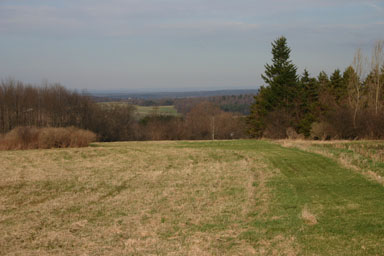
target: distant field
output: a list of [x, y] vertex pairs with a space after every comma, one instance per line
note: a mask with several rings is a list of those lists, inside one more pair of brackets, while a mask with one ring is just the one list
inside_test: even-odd
[[280, 142], [284, 147], [274, 142], [250, 140], [233, 141], [130, 142], [118, 143], [96, 143], [87, 148], [21, 151], [0, 151], [0, 255], [384, 255], [384, 188], [379, 179], [366, 175], [368, 171], [380, 176], [384, 171], [383, 158], [370, 158], [371, 153], [362, 153], [364, 148], [376, 153], [382, 150], [382, 142], [364, 142], [360, 144], [345, 142], [331, 144], [306, 142]]
[[[170, 115], [175, 116], [179, 115], [179, 114], [175, 108], [174, 106], [154, 106], [156, 107], [150, 106], [139, 106], [135, 105], [136, 109], [136, 113], [140, 116], [144, 116], [149, 115], [153, 113], [156, 113], [164, 115]], [[106, 107], [116, 105], [125, 105], [128, 103], [122, 102], [100, 102], [102, 103], [97, 103], [99, 104]]]
[[137, 108], [137, 112], [140, 116], [144, 116], [149, 115], [153, 113], [158, 113], [164, 115], [170, 115], [175, 116], [179, 115], [177, 111], [174, 106], [161, 106], [157, 107], [147, 106], [134, 106]]

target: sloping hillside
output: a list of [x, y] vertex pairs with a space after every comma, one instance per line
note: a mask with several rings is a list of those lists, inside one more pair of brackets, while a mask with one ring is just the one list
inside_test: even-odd
[[20, 151], [0, 151], [0, 255], [380, 255], [384, 253], [384, 187], [355, 171], [341, 166], [336, 161], [321, 155], [292, 148], [285, 148], [266, 141], [241, 140], [213, 142], [151, 142], [97, 143], [88, 148]]

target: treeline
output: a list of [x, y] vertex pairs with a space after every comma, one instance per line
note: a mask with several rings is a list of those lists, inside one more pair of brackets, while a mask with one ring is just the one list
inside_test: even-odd
[[[178, 112], [184, 115], [191, 111], [192, 108], [199, 104], [203, 102], [210, 102], [214, 105], [217, 106], [222, 110], [226, 112], [241, 113], [239, 114], [248, 115], [250, 112], [250, 107], [254, 101], [255, 94], [240, 94], [238, 95], [226, 95], [214, 96], [200, 97], [178, 98], [171, 98], [149, 99], [136, 98], [126, 99], [120, 99], [119, 102], [126, 102], [133, 105], [146, 106], [175, 106]], [[94, 97], [95, 100], [99, 102], [105, 102], [116, 101], [116, 99], [108, 98]]]
[[93, 106], [92, 102], [87, 96], [74, 92], [70, 92], [62, 86], [57, 84], [51, 85], [46, 84], [40, 87], [36, 87], [29, 85], [25, 85], [21, 82], [12, 80], [2, 81], [0, 85], [0, 132], [3, 133], [7, 132], [18, 126], [53, 127], [61, 127], [74, 126], [84, 128], [89, 127], [90, 117], [90, 112]]
[[220, 108], [209, 102], [205, 101], [197, 104], [187, 113], [183, 117], [171, 116], [166, 116], [157, 114], [153, 114], [145, 117], [139, 121], [137, 130], [141, 131], [138, 138], [140, 140], [160, 140], [164, 139], [169, 140], [180, 140], [184, 139], [188, 140], [227, 139], [247, 138], [246, 123], [245, 117], [231, 113], [224, 112]]
[[247, 116], [250, 112], [250, 107], [254, 101], [254, 96], [256, 95], [250, 94], [241, 94], [239, 95], [231, 95], [215, 96], [205, 97], [191, 98], [175, 99], [173, 104], [179, 113], [185, 114], [189, 112], [192, 108], [202, 102], [207, 101], [219, 107], [223, 111], [228, 112], [239, 113]]
[[297, 76], [297, 69], [290, 59], [290, 51], [285, 38], [281, 37], [272, 43], [272, 65], [267, 63], [265, 73], [262, 77], [267, 85], [260, 89], [251, 108], [251, 113], [248, 118], [251, 137], [287, 138], [340, 139], [357, 139], [361, 138], [374, 139], [384, 139], [384, 133], [384, 65], [383, 42], [379, 42], [375, 45], [369, 65], [365, 62], [360, 49], [356, 54], [352, 65], [341, 71], [337, 69], [329, 77], [325, 72], [321, 72], [317, 77], [311, 77], [306, 69], [301, 76]]
[[140, 119], [135, 114], [135, 107], [131, 105], [111, 105], [106, 107], [93, 101], [91, 97], [87, 94], [70, 91], [58, 84], [38, 86], [27, 85], [17, 81], [10, 80], [0, 82], [0, 133], [4, 134], [18, 127], [75, 127], [91, 131], [97, 134], [100, 141], [150, 140], [202, 139], [222, 139], [241, 138], [246, 136], [245, 119], [231, 113], [226, 113], [211, 103], [207, 102], [201, 102], [195, 106], [186, 114], [182, 117], [164, 116], [155, 113]]

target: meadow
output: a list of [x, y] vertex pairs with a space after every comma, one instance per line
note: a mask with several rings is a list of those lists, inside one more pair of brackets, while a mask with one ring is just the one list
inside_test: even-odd
[[[147, 106], [131, 105], [135, 107], [135, 113], [140, 117], [144, 117], [153, 114], [157, 114], [174, 116], [178, 116], [180, 115], [177, 111], [174, 105], [166, 106]], [[131, 104], [124, 102], [100, 102], [99, 105], [104, 107], [107, 108], [114, 106], [128, 106]]]
[[145, 116], [156, 113], [157, 114], [165, 115], [176, 116], [180, 115], [172, 104], [172, 106], [137, 106], [136, 104], [136, 113], [140, 116]]
[[15, 151], [0, 151], [0, 255], [384, 255], [384, 189], [381, 178], [384, 171], [381, 142], [322, 142], [234, 140], [228, 141], [119, 142], [115, 143], [94, 143], [85, 148]]

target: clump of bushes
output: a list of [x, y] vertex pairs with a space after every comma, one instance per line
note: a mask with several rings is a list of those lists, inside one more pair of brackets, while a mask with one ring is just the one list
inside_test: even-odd
[[288, 139], [299, 140], [304, 140], [305, 138], [306, 137], [302, 134], [298, 134], [295, 130], [294, 128], [290, 127], [289, 126], [286, 130], [286, 135]]
[[4, 150], [21, 149], [43, 149], [56, 148], [79, 147], [83, 147], [87, 146], [92, 142], [96, 141], [96, 134], [90, 131], [73, 127], [59, 128], [54, 128], [18, 127], [3, 135], [0, 138], [0, 149]]
[[311, 130], [310, 135], [311, 133], [311, 138], [317, 140], [321, 140], [338, 139], [339, 137], [335, 128], [335, 127], [327, 122], [314, 122], [311, 126]]

